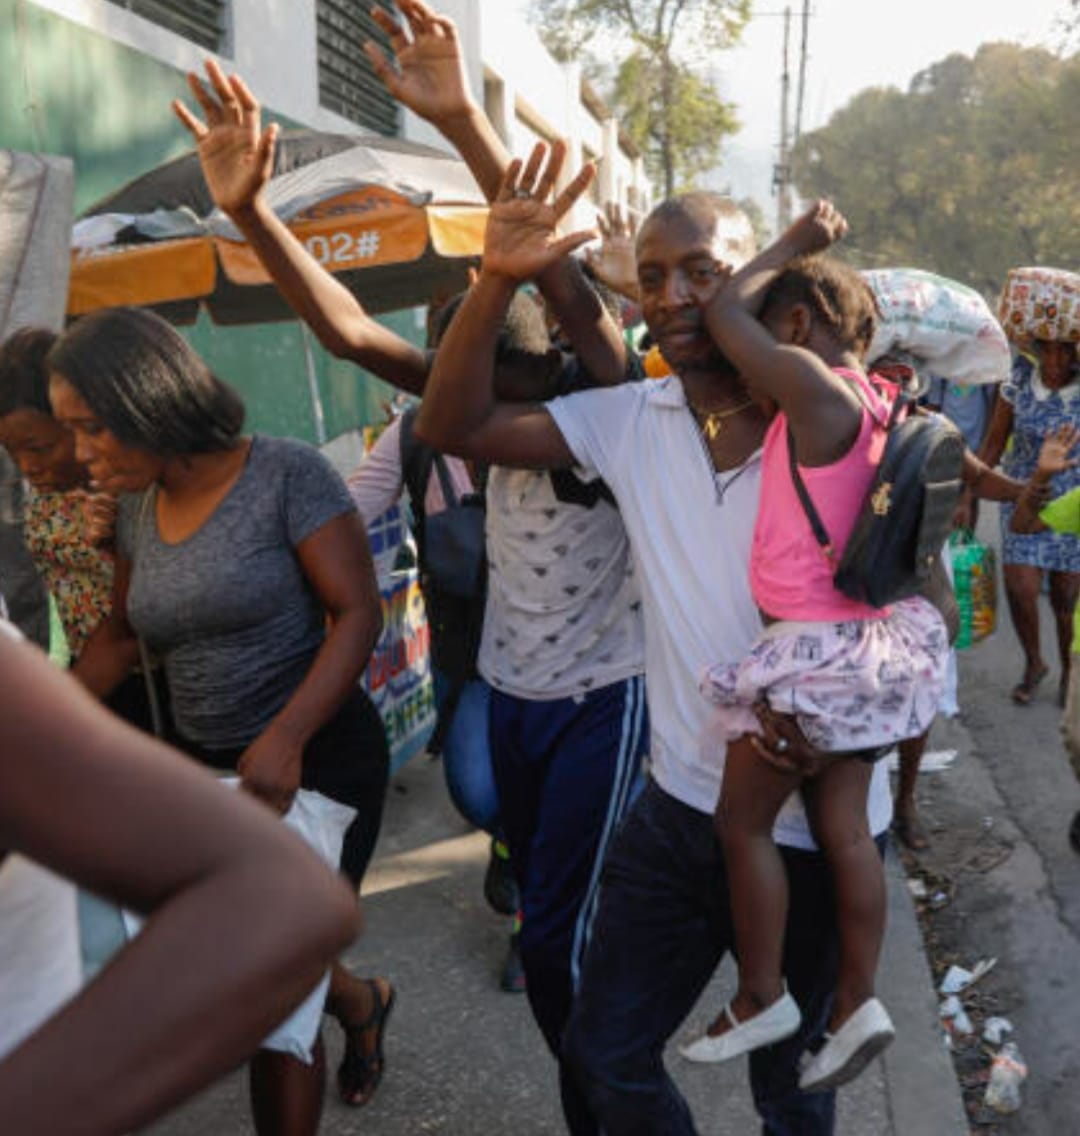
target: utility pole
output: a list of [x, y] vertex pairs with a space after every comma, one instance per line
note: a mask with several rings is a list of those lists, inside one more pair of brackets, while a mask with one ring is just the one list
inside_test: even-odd
[[790, 6], [784, 10], [784, 25], [781, 85], [780, 138], [778, 162], [775, 168], [773, 185], [777, 193], [777, 234], [782, 233], [791, 223], [792, 207], [790, 185], [791, 175], [790, 162], [789, 109], [790, 85], [790, 68], [789, 61], [791, 10]]
[[810, 10], [810, 0], [803, 0], [801, 27], [801, 42], [794, 135], [794, 143], [798, 143], [801, 133], [803, 114], [806, 74], [808, 54], [808, 41]]

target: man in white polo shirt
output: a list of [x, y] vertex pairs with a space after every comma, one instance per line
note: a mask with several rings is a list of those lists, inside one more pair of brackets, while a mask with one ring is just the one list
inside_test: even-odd
[[[730, 202], [713, 194], [694, 194], [664, 202], [645, 221], [638, 240], [638, 271], [644, 317], [674, 374], [665, 380], [576, 393], [537, 407], [496, 404], [489, 377], [472, 362], [490, 351], [491, 335], [519, 278], [530, 275], [560, 248], [551, 228], [569, 205], [565, 191], [553, 207], [543, 205], [543, 184], [511, 172], [491, 220], [481, 277], [448, 331], [455, 348], [437, 357], [417, 429], [431, 443], [460, 455], [529, 467], [577, 467], [611, 486], [629, 536], [643, 603], [651, 735], [651, 781], [624, 821], [606, 861], [600, 904], [563, 1049], [606, 1136], [645, 1133], [675, 1136], [696, 1131], [688, 1107], [663, 1066], [662, 1049], [694, 1004], [733, 939], [723, 861], [711, 822], [723, 771], [724, 751], [709, 738], [710, 710], [697, 685], [707, 663], [740, 659], [761, 630], [747, 575], [760, 478], [759, 453], [767, 415], [752, 402], [703, 326], [702, 309], [736, 264], [754, 252], [749, 222]], [[804, 1027], [789, 1041], [753, 1053], [750, 1063], [755, 1103], [769, 1136], [826, 1136], [834, 1130], [834, 1093], [803, 1094], [797, 1088], [797, 1057], [823, 1033], [835, 978], [837, 943], [830, 876], [797, 799], [791, 800], [774, 831], [790, 874], [791, 900], [784, 962], [789, 988], [802, 1008]], [[872, 832], [885, 833], [891, 810], [885, 770], [876, 768], [869, 806]]]

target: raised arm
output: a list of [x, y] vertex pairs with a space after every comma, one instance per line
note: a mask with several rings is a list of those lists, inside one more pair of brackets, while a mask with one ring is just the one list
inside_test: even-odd
[[723, 288], [718, 290], [706, 310], [706, 326], [753, 395], [776, 402], [788, 417], [800, 461], [812, 465], [829, 463], [844, 453], [857, 431], [861, 412], [858, 398], [815, 353], [803, 347], [779, 341], [757, 318], [769, 287], [788, 263], [797, 257], [823, 251], [846, 232], [847, 222], [829, 202], [819, 201], [775, 241], [735, 273]]
[[541, 406], [500, 404], [494, 396], [493, 376], [497, 338], [516, 287], [594, 236], [589, 231], [558, 238], [555, 226], [590, 183], [595, 171], [587, 165], [551, 205], [547, 203], [565, 158], [565, 149], [557, 146], [545, 162], [546, 146], [538, 144], [524, 169], [518, 159], [511, 163], [489, 216], [483, 262], [479, 277], [452, 321], [436, 355], [425, 398], [416, 420], [416, 435], [437, 449], [504, 465], [532, 468], [554, 468], [572, 465], [573, 457], [551, 415]]
[[637, 273], [635, 248], [636, 226], [632, 218], [625, 218], [618, 203], [609, 202], [597, 219], [601, 237], [599, 248], [586, 250], [585, 259], [599, 281], [618, 294], [636, 303], [640, 301], [640, 290]]
[[205, 123], [178, 100], [173, 103], [174, 112], [194, 137], [206, 183], [217, 206], [236, 224], [287, 302], [332, 355], [353, 361], [400, 388], [414, 394], [422, 392], [429, 365], [423, 352], [369, 316], [355, 296], [315, 259], [268, 205], [263, 191], [271, 175], [278, 125], [262, 128], [260, 106], [239, 75], [226, 76], [212, 59], [205, 64], [211, 90], [194, 73], [187, 76], [191, 91], [205, 114]]
[[[454, 21], [439, 14], [421, 0], [399, 0], [403, 24], [383, 9], [373, 7], [372, 16], [388, 36], [394, 60], [389, 60], [377, 45], [369, 41], [363, 47], [377, 74], [398, 101], [437, 128], [463, 158], [489, 203], [495, 199], [511, 158], [484, 110], [470, 92]], [[613, 385], [624, 381], [628, 353], [620, 330], [573, 257], [565, 256], [544, 267], [535, 281], [588, 374], [598, 385]]]
[[0, 634], [0, 859], [13, 850], [150, 918], [141, 935], [66, 1007], [0, 1063], [0, 1115], [4, 1132], [83, 1136], [136, 1131], [212, 1079], [235, 1067], [314, 985], [332, 957], [350, 941], [359, 926], [355, 899], [335, 876], [265, 809], [222, 787], [190, 761], [110, 715], [36, 651]]
[[1046, 505], [1053, 477], [1077, 465], [1078, 458], [1073, 456], [1080, 441], [1080, 429], [1066, 423], [1045, 439], [1041, 448], [1036, 469], [1020, 496], [1010, 522], [1011, 530], [1018, 533], [1037, 533], [1052, 527], [1040, 518], [1040, 511]]

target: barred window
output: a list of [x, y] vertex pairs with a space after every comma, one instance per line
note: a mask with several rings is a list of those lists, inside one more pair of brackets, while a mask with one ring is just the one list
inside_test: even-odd
[[222, 50], [226, 37], [226, 12], [227, 0], [111, 0], [115, 4], [170, 30], [216, 53]]
[[369, 38], [388, 51], [388, 39], [369, 14], [374, 0], [317, 0], [317, 40], [320, 105], [378, 133], [393, 136], [399, 134], [399, 114], [397, 104], [376, 75], [361, 46]]

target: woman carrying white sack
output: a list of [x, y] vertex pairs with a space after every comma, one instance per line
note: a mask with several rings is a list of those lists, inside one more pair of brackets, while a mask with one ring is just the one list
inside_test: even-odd
[[[994, 388], [1008, 377], [1012, 354], [1000, 325], [981, 295], [960, 283], [915, 269], [899, 268], [863, 272], [875, 293], [882, 316], [866, 358], [876, 371], [895, 378], [900, 367], [919, 380], [920, 391], [929, 384], [930, 376], [963, 388]], [[921, 851], [929, 845], [928, 836], [918, 816], [915, 794], [918, 773], [929, 738], [930, 730], [899, 743], [899, 768], [892, 830], [906, 847]], [[1024, 485], [992, 470], [976, 459], [969, 439], [965, 437], [968, 448], [965, 459], [964, 490], [955, 521], [956, 528], [969, 528], [975, 498], [1015, 501]], [[927, 595], [941, 610], [953, 643], [960, 621], [945, 547], [934, 583], [934, 595]], [[950, 658], [950, 680], [941, 711], [955, 713], [955, 654]], [[981, 389], [974, 396], [982, 401]]]

